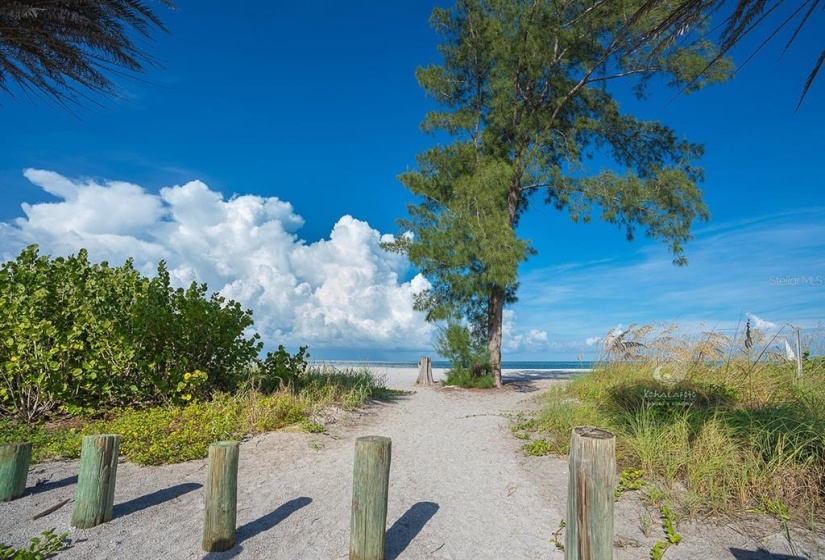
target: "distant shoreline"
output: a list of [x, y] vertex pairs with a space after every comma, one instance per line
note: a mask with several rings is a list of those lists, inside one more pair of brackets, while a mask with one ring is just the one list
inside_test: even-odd
[[[555, 370], [588, 371], [593, 369], [595, 362], [591, 361], [506, 361], [502, 361], [502, 370], [516, 371], [521, 370]], [[318, 366], [324, 365], [333, 366], [337, 368], [357, 368], [366, 367], [395, 369], [408, 368], [418, 368], [417, 361], [386, 361], [364, 360], [310, 360], [310, 364]], [[434, 369], [448, 369], [452, 366], [449, 361], [435, 360], [431, 363]]]

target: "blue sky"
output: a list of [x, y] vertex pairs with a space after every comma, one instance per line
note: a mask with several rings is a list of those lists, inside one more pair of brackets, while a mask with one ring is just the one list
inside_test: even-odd
[[[314, 357], [332, 359], [411, 359], [431, 349], [432, 328], [408, 308], [413, 293], [426, 284], [403, 260], [380, 252], [381, 236], [399, 233], [395, 223], [412, 199], [396, 179], [434, 139], [421, 133], [418, 125], [431, 104], [415, 81], [415, 67], [439, 61], [428, 17], [435, 2], [242, 2], [232, 6], [213, 0], [181, 0], [178, 12], [161, 11], [171, 33], [157, 37], [148, 49], [161, 64], [139, 78], [120, 81], [127, 96], [68, 113], [36, 99], [3, 97], [0, 108], [4, 132], [0, 152], [0, 255], [9, 259], [32, 241], [54, 256], [89, 248], [92, 258], [121, 262], [130, 255], [149, 273], [160, 258], [168, 262], [179, 282], [202, 281], [253, 308], [259, 328], [269, 344], [309, 345]], [[748, 316], [767, 329], [789, 323], [813, 330], [825, 317], [825, 207], [822, 166], [825, 143], [825, 76], [815, 82], [801, 108], [795, 112], [802, 85], [823, 46], [813, 30], [822, 26], [824, 14], [819, 14], [780, 61], [781, 39], [762, 50], [728, 82], [689, 96], [658, 89], [644, 102], [620, 92], [621, 106], [634, 115], [665, 122], [690, 140], [705, 144], [703, 191], [713, 219], [696, 225], [686, 268], [673, 267], [665, 247], [642, 238], [628, 244], [621, 232], [606, 224], [571, 224], [565, 213], [537, 206], [525, 216], [520, 231], [540, 253], [522, 266], [520, 300], [506, 315], [505, 359], [568, 359], [596, 357], [599, 337], [615, 326], [652, 322], [677, 322], [687, 329], [731, 332]], [[756, 37], [731, 53], [740, 64], [754, 49]]]

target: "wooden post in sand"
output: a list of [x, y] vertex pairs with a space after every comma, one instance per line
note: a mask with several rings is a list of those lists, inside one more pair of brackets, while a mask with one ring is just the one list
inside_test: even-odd
[[119, 435], [96, 435], [83, 437], [78, 479], [71, 523], [73, 527], [84, 529], [95, 527], [112, 519], [119, 446]]
[[349, 560], [384, 560], [389, 476], [391, 457], [391, 438], [379, 436], [367, 436], [356, 439], [354, 466]]
[[22, 496], [25, 491], [27, 476], [30, 462], [32, 445], [30, 442], [0, 445], [0, 501], [9, 501]]
[[569, 474], [565, 560], [613, 560], [614, 525], [614, 507], [616, 480], [615, 436], [611, 432], [591, 427], [575, 427], [572, 433], [569, 460]]
[[205, 506], [205, 515], [202, 544], [203, 550], [207, 552], [221, 552], [231, 549], [236, 543], [237, 481], [239, 450], [239, 442], [231, 441], [223, 441], [210, 444], [209, 448]]
[[433, 385], [434, 383], [432, 372], [432, 363], [430, 358], [426, 357], [422, 357], [419, 362], [419, 369], [418, 378], [416, 382], [417, 385]]

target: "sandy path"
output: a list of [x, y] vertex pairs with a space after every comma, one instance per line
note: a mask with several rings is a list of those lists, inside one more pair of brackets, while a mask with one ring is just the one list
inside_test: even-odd
[[[70, 531], [73, 545], [58, 558], [106, 559], [111, 558], [169, 559], [222, 558], [330, 559], [347, 557], [354, 439], [363, 435], [381, 435], [393, 438], [388, 514], [387, 558], [498, 559], [561, 559], [564, 555], [548, 542], [566, 510], [566, 462], [560, 459], [526, 457], [517, 452], [521, 442], [510, 435], [506, 413], [534, 409], [531, 396], [565, 374], [545, 373], [532, 377], [521, 373], [521, 381], [504, 391], [473, 391], [424, 387], [392, 403], [376, 404], [350, 421], [334, 425], [327, 436], [282, 431], [255, 438], [240, 445], [237, 546], [226, 553], [206, 554], [200, 550], [205, 460], [160, 467], [139, 467], [124, 462], [119, 466], [113, 521], [86, 531], [70, 530], [71, 504], [33, 522], [31, 516], [75, 494], [77, 462], [59, 462], [33, 466], [28, 485], [47, 480], [14, 502], [0, 504], [0, 540], [19, 547], [47, 527]], [[763, 525], [750, 531], [711, 524], [679, 527], [686, 541], [668, 551], [664, 558], [786, 558], [753, 552], [760, 546], [777, 553], [787, 551], [783, 538]], [[655, 525], [650, 538], [645, 538], [639, 522], [643, 506], [632, 496], [625, 496], [616, 506], [616, 536], [625, 546], [616, 550], [618, 560], [648, 558], [650, 547], [661, 536]], [[384, 371], [389, 387], [413, 389], [415, 369], [390, 369]]]

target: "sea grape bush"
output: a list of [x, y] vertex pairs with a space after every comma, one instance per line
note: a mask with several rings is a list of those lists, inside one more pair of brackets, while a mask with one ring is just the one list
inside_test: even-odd
[[219, 390], [230, 391], [237, 386], [244, 366], [256, 358], [262, 347], [257, 335], [248, 335], [247, 329], [253, 324], [252, 313], [235, 302], [214, 294], [207, 298], [207, 285], [193, 283], [187, 288], [173, 289], [164, 262], [159, 263], [156, 276], [148, 279], [135, 270], [131, 258], [120, 267], [90, 263], [85, 249], [67, 258], [42, 256], [34, 244], [0, 268], [0, 415], [31, 422], [58, 411], [79, 414], [97, 412], [117, 407], [143, 407], [160, 404], [180, 404], [208, 396]]
[[255, 388], [265, 394], [269, 394], [285, 387], [290, 387], [294, 390], [298, 389], [301, 374], [305, 372], [308, 365], [307, 361], [310, 357], [306, 346], [301, 346], [297, 352], [293, 355], [288, 352], [283, 345], [279, 345], [277, 352], [269, 352], [259, 365], [257, 373], [251, 379]]

